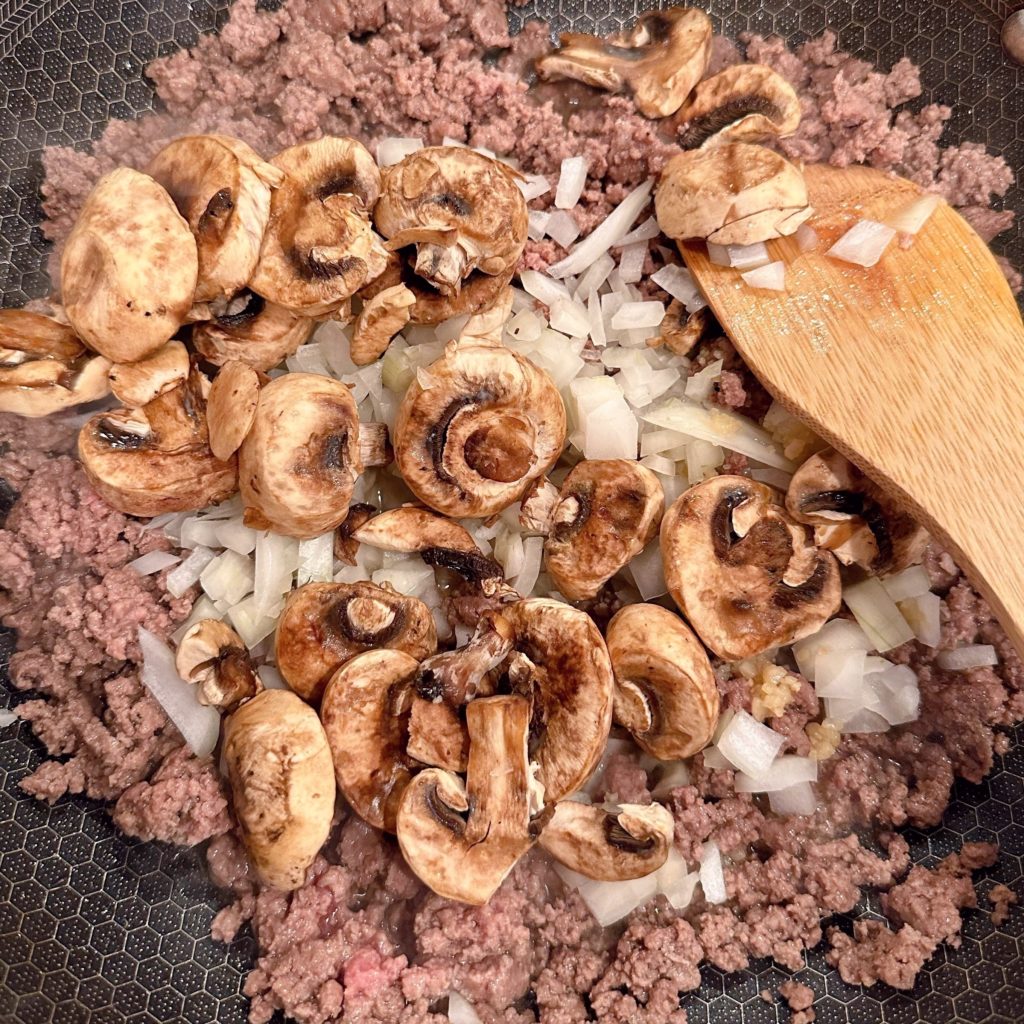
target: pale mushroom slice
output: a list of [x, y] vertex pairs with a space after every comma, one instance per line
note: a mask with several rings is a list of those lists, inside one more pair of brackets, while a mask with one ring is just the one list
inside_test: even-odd
[[495, 692], [497, 682], [496, 672], [513, 650], [513, 637], [510, 623], [499, 614], [490, 613], [482, 616], [473, 637], [466, 645], [455, 650], [442, 652], [424, 660], [418, 674], [416, 688], [419, 695], [430, 702], [444, 702], [453, 707], [465, 704], [481, 696], [489, 696]]
[[298, 144], [275, 156], [271, 163], [286, 173], [284, 181], [272, 194], [270, 220], [265, 233], [259, 261], [249, 282], [250, 289], [273, 303], [309, 317], [331, 314], [341, 308], [350, 297], [385, 271], [388, 261], [387, 253], [368, 218], [380, 191], [380, 175], [373, 157], [356, 139], [326, 136], [316, 141]]
[[806, 184], [801, 170], [779, 154], [764, 147], [740, 142], [726, 142], [705, 149], [683, 152], [671, 158], [663, 168], [655, 196], [656, 217], [661, 230], [674, 240], [701, 238], [717, 244], [751, 244], [793, 233], [810, 213]]
[[409, 385], [397, 414], [394, 435], [395, 458], [399, 471], [416, 497], [434, 510], [453, 517], [484, 517], [500, 512], [520, 498], [531, 482], [548, 471], [563, 451], [566, 433], [566, 416], [560, 393], [549, 375], [518, 353], [485, 342], [450, 342], [442, 358], [433, 363]]
[[110, 506], [126, 514], [147, 517], [169, 512], [197, 509], [223, 501], [237, 490], [237, 468], [235, 458], [219, 461], [210, 450], [205, 415], [205, 379], [194, 368], [186, 382], [137, 410], [116, 410], [96, 414], [81, 429], [78, 440], [78, 454], [91, 485]]
[[271, 370], [308, 341], [317, 324], [311, 317], [303, 317], [285, 308], [266, 301], [263, 297], [247, 290], [238, 294], [211, 320], [195, 324], [192, 328], [191, 341], [198, 352], [213, 365], [222, 365], [231, 360], [242, 362], [260, 371]]
[[229, 711], [255, 696], [263, 689], [246, 646], [236, 632], [227, 623], [213, 619], [204, 619], [197, 622], [187, 630], [178, 645], [175, 662], [176, 669], [181, 678], [196, 685], [198, 699], [201, 704]]
[[335, 809], [336, 786], [331, 753], [324, 730], [315, 711], [293, 693], [281, 689], [264, 690], [228, 717], [224, 727], [224, 760], [232, 794], [233, 807], [250, 860], [261, 882], [282, 890], [294, 890], [304, 883], [307, 871], [327, 839]]
[[654, 347], [666, 346], [674, 355], [687, 356], [699, 344], [722, 332], [709, 306], [704, 306], [690, 313], [679, 299], [674, 299], [670, 304], [661, 323], [659, 336], [648, 343]]
[[479, 906], [487, 902], [534, 840], [531, 816], [534, 789], [527, 752], [531, 713], [528, 700], [515, 696], [499, 696], [476, 700], [466, 708], [470, 744], [466, 780], [440, 769], [428, 768], [416, 775], [405, 789], [397, 815], [398, 844], [409, 867], [434, 892], [446, 898]]
[[284, 679], [295, 692], [312, 703], [319, 701], [329, 679], [338, 668], [356, 656], [369, 650], [384, 648], [402, 651], [419, 662], [437, 650], [436, 628], [430, 609], [416, 598], [367, 582], [354, 583], [308, 583], [289, 594], [279, 619], [275, 636], [276, 663]]
[[669, 810], [657, 803], [647, 805], [625, 804], [613, 809], [571, 801], [564, 801], [558, 804], [538, 840], [541, 847], [569, 869], [592, 879], [604, 881], [619, 881], [641, 878], [657, 870], [667, 861], [674, 837], [674, 818]]
[[207, 403], [207, 415], [211, 449], [216, 457], [223, 460], [230, 458], [238, 449], [254, 424], [261, 384], [257, 371], [245, 363], [232, 360], [225, 362], [212, 383]]
[[221, 135], [210, 134], [178, 137], [158, 152], [147, 169], [149, 174], [165, 188], [194, 235], [198, 254], [198, 277], [194, 301], [199, 303], [234, 295], [247, 284], [256, 266], [270, 213], [272, 190], [284, 181], [284, 171], [265, 161], [249, 146], [237, 139]]
[[682, 149], [696, 149], [708, 144], [725, 141], [755, 142], [792, 135], [799, 128], [801, 117], [801, 104], [796, 92], [786, 79], [764, 64], [740, 64], [729, 67], [698, 84], [689, 99], [678, 112], [674, 122], [677, 126], [677, 140]]
[[410, 321], [412, 308], [416, 301], [416, 295], [403, 284], [397, 284], [381, 291], [366, 300], [355, 322], [353, 336], [350, 347], [350, 355], [356, 366], [368, 365], [383, 355], [393, 339]]
[[617, 723], [629, 730], [637, 744], [647, 753], [663, 762], [689, 758], [710, 743], [719, 718], [720, 702], [718, 687], [708, 656], [698, 639], [678, 616], [658, 605], [634, 604], [623, 608], [613, 616], [606, 630], [606, 640], [615, 678], [614, 718]]
[[399, 650], [372, 650], [359, 655], [340, 667], [331, 678], [324, 692], [320, 714], [333, 757], [335, 774], [339, 788], [353, 809], [372, 826], [390, 832], [396, 831], [396, 816], [403, 793], [411, 778], [413, 764], [406, 752], [408, 707], [418, 663], [414, 658]]
[[841, 589], [838, 565], [832, 553], [815, 547], [808, 527], [796, 523], [778, 503], [775, 491], [746, 477], [722, 475], [692, 486], [667, 510], [660, 529], [665, 576], [669, 592], [706, 646], [726, 661], [743, 660], [773, 647], [784, 646], [815, 632], [840, 609]]
[[457, 711], [446, 703], [435, 703], [413, 694], [409, 710], [407, 754], [421, 764], [459, 773], [465, 773], [468, 761], [468, 733]]
[[786, 497], [786, 507], [793, 519], [814, 527], [815, 543], [830, 550], [846, 565], [855, 564], [873, 574], [896, 572], [920, 561], [929, 540], [928, 533], [893, 499], [844, 457], [832, 448], [809, 457], [793, 476]]
[[537, 506], [547, 504], [549, 499], [542, 490], [535, 499], [529, 491], [523, 500], [521, 522], [546, 535], [544, 550], [544, 565], [560, 592], [571, 601], [587, 600], [596, 596], [606, 582], [643, 550], [657, 532], [664, 507], [664, 491], [655, 474], [634, 460], [582, 460], [566, 475], [557, 501], [546, 516]]
[[61, 264], [61, 283], [66, 317], [87, 346], [116, 363], [135, 362], [155, 353], [171, 338], [186, 319], [193, 302], [198, 272], [197, 246], [187, 223], [179, 214], [167, 192], [149, 176], [128, 168], [120, 168], [104, 176], [85, 200], [78, 219], [65, 244]]
[[710, 18], [700, 9], [676, 6], [642, 15], [629, 31], [605, 39], [578, 33], [561, 34], [559, 49], [537, 60], [537, 71], [542, 79], [573, 79], [610, 92], [631, 91], [639, 111], [649, 118], [663, 118], [678, 110], [705, 73], [710, 59], [713, 30]]
[[119, 401], [128, 408], [139, 408], [154, 400], [161, 395], [181, 385], [188, 377], [190, 366], [188, 350], [182, 342], [171, 340], [150, 356], [137, 362], [116, 364], [109, 371], [110, 390]]
[[410, 311], [412, 323], [433, 324], [457, 315], [479, 313], [498, 303], [510, 281], [526, 243], [529, 211], [512, 170], [504, 164], [468, 148], [447, 146], [423, 148], [383, 171], [381, 196], [374, 211], [375, 225], [401, 260], [401, 279], [417, 298]]

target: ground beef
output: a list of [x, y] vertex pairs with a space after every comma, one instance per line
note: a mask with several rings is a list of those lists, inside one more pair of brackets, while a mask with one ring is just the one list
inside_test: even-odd
[[635, 757], [622, 753], [615, 753], [609, 757], [602, 776], [597, 800], [609, 800], [619, 803], [642, 804], [650, 804], [652, 800], [647, 772]]
[[1018, 900], [1017, 894], [1005, 884], [997, 883], [988, 894], [988, 899], [993, 908], [990, 916], [992, 923], [998, 927], [1004, 924], [1009, 918], [1011, 906], [1017, 904]]
[[813, 989], [806, 985], [791, 979], [779, 986], [779, 993], [787, 1002], [791, 1011], [791, 1024], [811, 1024], [817, 1017], [812, 1007], [815, 995]]

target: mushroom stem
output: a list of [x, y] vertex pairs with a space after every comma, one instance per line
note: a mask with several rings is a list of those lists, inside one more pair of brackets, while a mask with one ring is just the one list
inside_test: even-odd
[[415, 265], [416, 274], [436, 287], [441, 294], [452, 297], [457, 296], [461, 290], [462, 281], [472, 268], [469, 264], [465, 251], [458, 245], [440, 245], [431, 241], [418, 244]]
[[547, 535], [552, 529], [554, 513], [560, 501], [560, 490], [546, 478], [541, 478], [536, 482], [522, 499], [519, 520], [521, 527], [533, 533]]
[[393, 459], [389, 441], [389, 433], [386, 424], [373, 422], [359, 422], [359, 452], [361, 461], [364, 467], [374, 467], [388, 465]]
[[433, 656], [422, 663], [416, 684], [417, 691], [423, 698], [434, 703], [443, 701], [455, 707], [493, 692], [494, 686], [489, 674], [502, 663], [512, 650], [512, 633], [501, 615], [492, 615], [482, 620], [473, 637], [465, 647]]

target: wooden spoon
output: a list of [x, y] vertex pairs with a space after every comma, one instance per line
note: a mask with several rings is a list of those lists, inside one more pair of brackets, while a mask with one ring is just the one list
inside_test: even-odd
[[921, 193], [916, 185], [871, 169], [810, 166], [805, 170], [819, 246], [803, 254], [792, 237], [767, 243], [771, 257], [786, 263], [786, 293], [754, 290], [741, 281], [737, 271], [710, 264], [703, 242], [683, 243], [682, 254], [717, 317], [750, 368], [775, 398], [907, 505], [956, 558], [990, 604], [1018, 650], [1024, 656], [1024, 324], [1008, 284], [988, 246], [950, 206], [941, 203], [908, 249], [893, 241], [875, 267], [866, 269], [827, 257], [824, 252], [859, 218], [883, 220]]

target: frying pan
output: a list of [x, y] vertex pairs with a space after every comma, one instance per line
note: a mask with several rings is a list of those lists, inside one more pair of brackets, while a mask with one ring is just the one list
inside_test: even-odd
[[[210, 922], [223, 899], [207, 880], [202, 854], [121, 837], [100, 807], [83, 798], [64, 798], [51, 808], [20, 793], [18, 782], [44, 758], [25, 723], [0, 729], [0, 1021], [21, 1024], [213, 1024], [241, 1024], [247, 1016], [241, 986], [256, 949], [245, 935], [228, 948], [209, 939]], [[85, 146], [113, 118], [129, 118], [152, 108], [153, 92], [141, 70], [152, 58], [195, 43], [199, 35], [223, 25], [229, 4], [221, 0], [0, 0], [0, 298], [9, 306], [46, 293], [46, 248], [39, 229], [40, 149], [55, 144]], [[983, 141], [1016, 168], [1024, 167], [1024, 69], [1008, 62], [999, 47], [999, 26], [1015, 5], [996, 0], [900, 0], [705, 0], [720, 31], [774, 33], [796, 41], [832, 27], [843, 48], [886, 68], [906, 53], [921, 66], [926, 101], [955, 105], [946, 141]], [[998, 930], [983, 911], [967, 913], [961, 949], [941, 948], [910, 993], [847, 986], [825, 964], [821, 951], [810, 952], [802, 977], [814, 988], [820, 1024], [1024, 1021], [1024, 914], [1018, 911]], [[1024, 858], [1024, 750], [1022, 745], [1000, 759], [989, 778], [978, 787], [959, 783], [941, 829], [907, 832], [914, 861], [930, 865], [968, 840], [996, 840], [1003, 850], [998, 867], [980, 877], [982, 894], [1001, 881], [1020, 891]], [[768, 961], [733, 976], [705, 966], [702, 986], [686, 1003], [691, 1024], [786, 1022], [790, 1012], [758, 997], [763, 988], [775, 989], [787, 976]], [[513, 29], [538, 14], [560, 29], [606, 32], [621, 27], [653, 0], [538, 0], [512, 13]], [[1019, 227], [1001, 236], [995, 248], [1020, 264], [1024, 261], [1024, 238]], [[16, 701], [3, 676], [14, 638], [0, 636], [0, 706]], [[877, 901], [866, 896], [855, 914], [877, 915]], [[1024, 210], [1024, 196], [1014, 188], [1005, 202]]]

